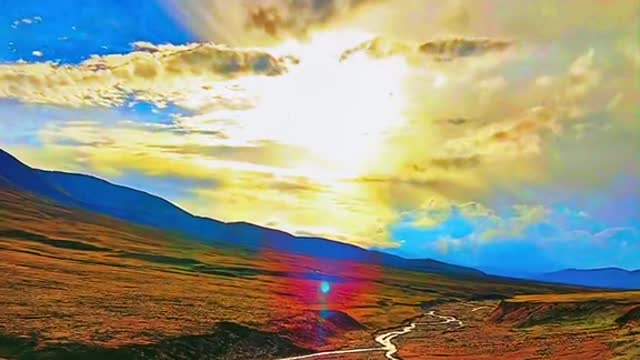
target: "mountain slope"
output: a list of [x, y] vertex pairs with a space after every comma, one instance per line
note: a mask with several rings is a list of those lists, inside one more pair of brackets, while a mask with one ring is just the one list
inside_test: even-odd
[[640, 270], [632, 271], [616, 268], [602, 268], [600, 269], [590, 269], [586, 270], [574, 269], [569, 269], [543, 274], [535, 277], [535, 280], [557, 283], [592, 287], [618, 289], [640, 289]]
[[52, 185], [68, 194], [83, 208], [123, 220], [135, 223], [172, 231], [178, 231], [200, 238], [202, 234], [207, 234], [206, 239], [210, 241], [221, 239], [226, 236], [224, 222], [194, 216], [164, 199], [144, 192], [113, 184], [104, 180], [88, 175], [49, 171], [33, 170], [42, 178]]
[[31, 168], [22, 163], [17, 159], [8, 153], [0, 149], [0, 183], [11, 184], [20, 188], [27, 189], [31, 192], [53, 199], [66, 204], [74, 204], [74, 200], [69, 196], [53, 185]]
[[249, 247], [255, 249], [270, 249], [316, 257], [372, 263], [417, 271], [464, 276], [483, 276], [483, 273], [475, 269], [443, 263], [432, 260], [409, 260], [394, 255], [368, 250], [352, 245], [321, 238], [307, 237], [297, 237], [285, 232], [244, 222], [226, 223], [212, 219], [195, 216], [159, 197], [140, 191], [118, 185], [87, 175], [32, 169], [4, 151], [0, 150], [0, 179], [19, 189], [55, 200], [64, 205], [76, 207], [112, 217], [132, 223], [181, 234], [204, 243], [219, 243]]
[[[312, 351], [370, 346], [372, 336], [422, 314], [422, 306], [449, 299], [476, 299], [487, 293], [503, 298], [518, 294], [552, 293], [573, 290], [567, 287], [487, 277], [467, 278], [384, 267], [377, 263], [362, 263], [307, 256], [275, 251], [254, 252], [223, 245], [211, 246], [95, 213], [63, 206], [39, 196], [7, 186], [0, 186], [0, 272], [3, 276], [0, 287], [0, 358], [41, 359], [103, 358], [186, 359], [202, 354], [234, 354], [233, 359], [270, 359], [303, 354]], [[331, 285], [328, 294], [320, 291], [327, 282]]]

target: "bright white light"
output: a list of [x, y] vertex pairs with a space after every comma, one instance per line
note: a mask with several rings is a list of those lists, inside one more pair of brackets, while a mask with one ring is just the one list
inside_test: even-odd
[[442, 74], [438, 73], [439, 74], [435, 74], [433, 81], [433, 85], [436, 87], [440, 87], [446, 85], [446, 84], [448, 80], [446, 76]]

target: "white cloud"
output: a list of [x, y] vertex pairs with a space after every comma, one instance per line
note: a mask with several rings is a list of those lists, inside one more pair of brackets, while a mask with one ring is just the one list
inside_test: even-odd
[[136, 43], [135, 51], [122, 55], [95, 56], [79, 65], [60, 65], [52, 63], [17, 63], [0, 65], [0, 98], [12, 98], [26, 102], [61, 105], [74, 107], [91, 106], [116, 106], [124, 104], [129, 98], [153, 102], [161, 106], [169, 102], [189, 106], [194, 95], [205, 96], [219, 96], [226, 91], [225, 81], [242, 76], [276, 76], [285, 73], [287, 69], [285, 62], [263, 51], [248, 49], [235, 49], [211, 43], [180, 45], [154, 45], [147, 43]]

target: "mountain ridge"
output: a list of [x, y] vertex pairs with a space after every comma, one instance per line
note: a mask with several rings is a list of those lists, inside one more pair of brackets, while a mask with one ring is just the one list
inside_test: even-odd
[[541, 274], [532, 278], [534, 280], [563, 284], [603, 288], [631, 290], [636, 289], [640, 289], [640, 269], [634, 270], [627, 270], [616, 267], [603, 267], [605, 268], [582, 269], [570, 268]]
[[270, 249], [291, 253], [342, 260], [359, 261], [417, 271], [463, 276], [487, 276], [483, 272], [472, 268], [450, 264], [430, 259], [407, 259], [394, 255], [378, 251], [364, 249], [355, 245], [318, 237], [305, 237], [295, 236], [284, 231], [244, 222], [226, 222], [194, 215], [165, 199], [147, 192], [112, 183], [91, 175], [34, 169], [0, 148], [0, 185], [4, 182], [19, 189], [52, 199], [62, 205], [75, 207], [112, 217], [132, 223], [166, 231], [180, 233], [196, 241], [208, 244], [224, 244], [247, 247], [255, 249]]

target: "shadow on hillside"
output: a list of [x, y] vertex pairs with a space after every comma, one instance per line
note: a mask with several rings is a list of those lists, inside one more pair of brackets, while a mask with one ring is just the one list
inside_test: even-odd
[[79, 360], [83, 359], [104, 360], [110, 359], [129, 360], [158, 359], [223, 359], [228, 360], [253, 359], [265, 359], [305, 354], [310, 352], [275, 334], [260, 331], [230, 322], [224, 322], [218, 324], [210, 334], [191, 336], [186, 336], [163, 340], [154, 344], [132, 345], [116, 348], [105, 348], [76, 343], [60, 344], [49, 346], [43, 348], [39, 347], [36, 339], [0, 336], [0, 357], [23, 360]]

